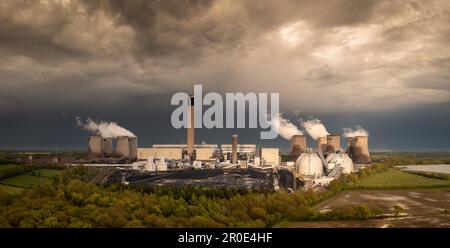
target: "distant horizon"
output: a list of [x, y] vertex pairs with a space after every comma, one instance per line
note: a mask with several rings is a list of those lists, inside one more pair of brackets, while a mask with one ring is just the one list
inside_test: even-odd
[[[0, 148], [0, 153], [7, 152], [87, 152], [87, 145], [86, 147], [64, 148], [50, 147], [52, 148]], [[373, 153], [432, 153], [450, 153], [450, 148], [436, 149], [432, 148], [426, 149], [386, 149], [372, 148], [371, 149], [369, 145], [369, 151]], [[261, 147], [274, 148], [280, 148], [280, 151], [284, 153], [289, 153], [289, 147], [279, 147], [261, 146], [256, 143], [257, 148]], [[149, 146], [141, 146], [138, 148], [147, 148], [152, 147], [153, 144]], [[157, 143], [160, 144], [173, 144], [171, 143]]]

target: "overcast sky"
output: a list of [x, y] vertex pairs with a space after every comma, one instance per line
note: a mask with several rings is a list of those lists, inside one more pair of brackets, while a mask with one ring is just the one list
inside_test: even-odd
[[[205, 91], [230, 92], [280, 92], [281, 109], [294, 123], [300, 118], [317, 117], [326, 124], [330, 132], [339, 133], [345, 127], [360, 125], [369, 130], [371, 147], [379, 149], [450, 149], [450, 1], [352, 1], [348, 0], [322, 1], [277, 0], [269, 1], [191, 1], [103, 0], [97, 1], [81, 0], [41, 1], [1, 0], [0, 6], [0, 148], [85, 148], [88, 133], [75, 127], [75, 116], [116, 122], [138, 134], [140, 145], [146, 146], [156, 143], [172, 143], [185, 142], [184, 132], [173, 129], [170, 125], [170, 96], [177, 91], [192, 92], [194, 83], [203, 83]], [[287, 146], [287, 142], [281, 140], [260, 142], [258, 130], [201, 130], [196, 139], [211, 143], [228, 143], [232, 132], [239, 133], [241, 142]]]

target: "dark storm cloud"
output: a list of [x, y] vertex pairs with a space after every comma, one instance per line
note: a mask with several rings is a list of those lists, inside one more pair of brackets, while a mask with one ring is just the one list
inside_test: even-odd
[[[375, 1], [329, 0], [307, 1], [293, 0], [239, 1], [217, 0], [213, 1], [131, 0], [127, 1], [111, 0], [90, 1], [86, 0], [37, 1], [17, 0], [0, 1], [0, 110], [7, 126], [0, 123], [1, 134], [10, 133], [11, 124], [4, 118], [17, 118], [26, 121], [35, 118], [40, 127], [50, 130], [57, 125], [49, 121], [57, 119], [53, 114], [63, 112], [72, 117], [64, 122], [71, 122], [74, 116], [106, 118], [110, 121], [134, 122], [148, 111], [164, 125], [169, 125], [170, 96], [177, 91], [192, 91], [193, 83], [203, 83], [205, 91], [280, 92], [281, 109], [287, 112], [302, 109], [318, 115], [337, 116], [350, 113], [381, 114], [387, 110], [391, 113], [401, 113], [414, 109], [448, 105], [450, 100], [449, 70], [450, 46], [450, 3], [446, 1]], [[144, 126], [136, 125], [138, 132], [145, 133]], [[29, 128], [25, 123], [20, 131], [26, 133]], [[127, 115], [133, 112], [137, 117]]]
[[178, 1], [174, 0], [164, 1], [150, 1], [142, 0], [130, 1], [111, 0], [107, 1], [82, 1], [90, 12], [103, 11], [113, 16], [119, 16], [119, 25], [130, 25], [136, 33], [138, 49], [135, 54], [139, 57], [144, 55], [151, 56], [177, 56], [177, 60], [186, 57], [190, 59], [198, 58], [208, 52], [223, 52], [237, 47], [250, 35], [254, 38], [258, 35], [271, 31], [292, 20], [303, 19], [316, 28], [328, 28], [346, 25], [356, 25], [369, 20], [376, 5], [379, 1], [352, 1], [348, 0], [328, 1], [299, 1], [295, 0], [269, 1], [209, 1], [205, 0], [191, 1]]
[[[0, 17], [0, 53], [2, 56], [15, 55], [20, 55], [30, 57], [40, 61], [57, 60], [63, 57], [79, 57], [84, 54], [82, 52], [73, 50], [55, 43], [52, 39], [55, 34], [59, 32], [66, 22], [65, 18], [62, 16], [63, 12], [58, 12], [61, 14], [56, 14], [51, 17], [51, 23], [41, 28], [37, 28], [16, 22], [4, 13]], [[29, 2], [22, 2], [18, 1], [9, 9], [3, 11], [13, 13], [16, 9], [20, 9], [26, 6], [32, 8], [37, 2], [33, 1]]]

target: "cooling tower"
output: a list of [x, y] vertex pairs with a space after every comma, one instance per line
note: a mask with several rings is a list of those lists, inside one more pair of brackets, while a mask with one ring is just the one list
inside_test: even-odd
[[368, 147], [368, 137], [366, 136], [356, 136], [352, 147], [352, 159], [355, 164], [367, 164], [371, 163], [371, 160]]
[[108, 138], [103, 138], [103, 152], [106, 157], [109, 157], [113, 155], [113, 138], [111, 137], [106, 137]]
[[194, 116], [195, 116], [194, 109], [194, 96], [190, 96], [189, 116], [190, 123], [190, 127], [187, 128], [187, 153], [190, 160], [192, 160], [194, 152], [195, 136], [195, 131], [194, 127], [195, 123]]
[[319, 137], [317, 140], [317, 149], [320, 151], [325, 152], [327, 148], [327, 138], [325, 137]]
[[306, 137], [303, 135], [293, 135], [291, 139], [291, 140], [290, 159], [295, 161], [298, 157], [302, 153], [306, 151]]
[[327, 152], [334, 152], [340, 149], [340, 136], [338, 135], [327, 135]]
[[232, 136], [232, 157], [231, 162], [232, 164], [236, 164], [238, 159], [237, 158], [237, 141], [238, 143], [237, 138], [239, 137], [235, 134], [233, 135]]
[[115, 154], [119, 156], [130, 157], [130, 138], [126, 136], [120, 136], [116, 138], [118, 139], [117, 140]]
[[353, 137], [348, 137], [346, 138], [347, 144], [346, 153], [348, 154], [352, 154], [352, 149], [355, 138]]
[[129, 154], [130, 160], [134, 161], [137, 160], [138, 146], [138, 141], [137, 137], [129, 137]]
[[98, 135], [94, 135], [89, 137], [89, 147], [88, 149], [89, 153], [103, 156], [102, 137]]

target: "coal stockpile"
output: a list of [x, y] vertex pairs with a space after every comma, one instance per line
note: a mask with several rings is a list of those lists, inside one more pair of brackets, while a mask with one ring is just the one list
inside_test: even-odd
[[289, 188], [295, 190], [300, 187], [303, 186], [303, 182], [299, 180], [294, 176], [292, 172], [285, 170], [279, 170], [278, 173], [279, 183], [280, 187], [287, 188]]
[[143, 172], [127, 170], [115, 170], [109, 177], [108, 184], [119, 183], [125, 181], [132, 185], [174, 186], [197, 186], [220, 187], [240, 188], [251, 189], [273, 189], [272, 171], [261, 171], [249, 169], [247, 170], [241, 170], [237, 169], [233, 170], [228, 170], [210, 169], [208, 170], [187, 170], [177, 171], [155, 172]]

